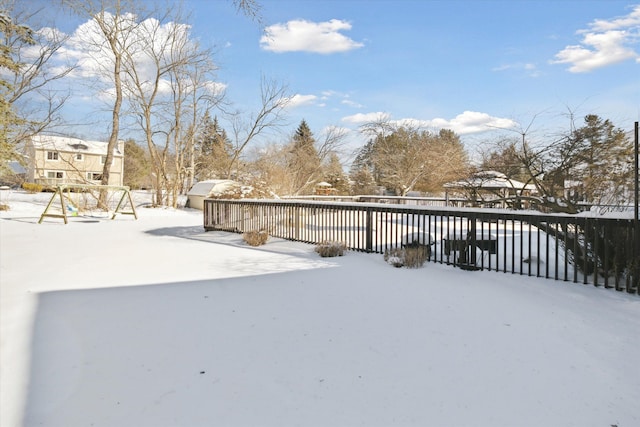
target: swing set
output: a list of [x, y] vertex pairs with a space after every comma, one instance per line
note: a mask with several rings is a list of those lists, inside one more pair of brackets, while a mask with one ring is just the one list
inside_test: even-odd
[[[83, 212], [87, 208], [80, 203], [80, 197], [90, 195], [97, 201], [98, 199], [93, 191], [103, 192], [104, 191], [112, 192], [114, 196], [120, 196], [116, 206], [111, 215], [111, 220], [115, 219], [117, 214], [128, 215], [133, 215], [136, 220], [138, 219], [128, 186], [95, 185], [83, 184], [64, 184], [56, 187], [55, 191], [37, 223], [41, 224], [45, 217], [63, 218], [65, 224], [68, 224], [68, 216], [78, 216], [79, 212]], [[128, 204], [130, 210], [124, 210]], [[58, 208], [56, 201], [59, 201], [60, 205]]]

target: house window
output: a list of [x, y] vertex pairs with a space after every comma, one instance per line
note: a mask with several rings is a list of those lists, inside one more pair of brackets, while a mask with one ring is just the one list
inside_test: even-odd
[[48, 151], [47, 154], [47, 160], [59, 160], [59, 153], [55, 151]]
[[76, 153], [75, 155], [75, 159], [78, 161], [83, 161], [84, 158], [82, 153]]
[[107, 157], [105, 156], [101, 156], [101, 164], [105, 164], [106, 163], [106, 159]]
[[50, 179], [63, 179], [64, 177], [64, 172], [60, 171], [47, 171], [47, 178]]
[[102, 173], [92, 172], [87, 172], [87, 179], [91, 181], [101, 181], [102, 179]]

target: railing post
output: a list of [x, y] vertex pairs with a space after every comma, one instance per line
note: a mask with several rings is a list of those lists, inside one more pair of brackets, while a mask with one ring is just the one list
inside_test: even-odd
[[366, 252], [372, 252], [373, 250], [373, 234], [372, 213], [371, 209], [367, 208], [366, 211]]
[[467, 250], [469, 250], [469, 258], [468, 262], [472, 265], [476, 266], [476, 253], [477, 237], [476, 218], [474, 214], [468, 218], [469, 224], [469, 239], [467, 247]]
[[633, 228], [632, 232], [634, 245], [632, 251], [631, 279], [631, 289], [629, 288], [626, 290], [640, 294], [640, 162], [639, 121], [634, 122], [634, 209]]

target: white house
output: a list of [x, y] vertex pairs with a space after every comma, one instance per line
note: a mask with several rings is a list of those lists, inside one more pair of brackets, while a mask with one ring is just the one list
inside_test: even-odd
[[[108, 142], [92, 141], [67, 137], [44, 135], [37, 135], [30, 138], [25, 147], [25, 151], [28, 161], [26, 180], [47, 186], [66, 184], [100, 184], [107, 154]], [[109, 185], [122, 186], [124, 173], [124, 141], [119, 141], [113, 152], [113, 159], [109, 177]]]

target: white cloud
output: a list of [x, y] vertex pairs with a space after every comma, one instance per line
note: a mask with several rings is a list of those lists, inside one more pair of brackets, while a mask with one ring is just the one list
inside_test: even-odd
[[345, 122], [358, 125], [379, 121], [387, 120], [391, 117], [389, 114], [381, 112], [372, 112], [370, 113], [360, 113], [353, 115], [347, 116], [342, 118], [342, 121]]
[[226, 90], [227, 86], [226, 84], [212, 81], [207, 81], [204, 85], [205, 88], [209, 94], [214, 95], [221, 95]]
[[265, 28], [265, 33], [260, 40], [260, 44], [263, 49], [279, 53], [301, 51], [325, 54], [348, 51], [362, 47], [362, 43], [356, 42], [339, 32], [343, 30], [350, 30], [352, 26], [349, 22], [333, 19], [329, 21], [317, 23], [304, 20], [293, 20], [283, 24], [275, 24]]
[[301, 106], [313, 104], [318, 97], [314, 95], [305, 95], [297, 94], [285, 100], [287, 108], [295, 108]]
[[[119, 17], [121, 28], [136, 28], [131, 34], [126, 34], [128, 52], [135, 64], [137, 76], [144, 91], [148, 93], [152, 92], [158, 66], [156, 59], [161, 64], [171, 60], [169, 52], [171, 45], [168, 40], [187, 50], [192, 47], [193, 41], [190, 36], [191, 26], [173, 22], [163, 23], [151, 17], [137, 24], [137, 16], [130, 14]], [[77, 27], [57, 54], [57, 59], [65, 59], [78, 65], [68, 77], [90, 81], [97, 98], [103, 100], [114, 100], [113, 81], [113, 71], [114, 57], [104, 36], [95, 20], [88, 20]], [[202, 84], [201, 89], [212, 95], [221, 95], [226, 88], [225, 84], [213, 81], [207, 81]], [[158, 94], [167, 95], [172, 93], [171, 82], [161, 77], [158, 83]], [[152, 40], [153, 58], [141, 49], [149, 49], [148, 40]], [[109, 26], [114, 25], [108, 21], [117, 19], [112, 15], [106, 13], [105, 18]], [[192, 89], [192, 83], [188, 79], [183, 82], [185, 88]], [[49, 37], [60, 36], [50, 31], [46, 33]]]
[[[470, 111], [464, 111], [464, 112], [449, 120], [442, 118], [437, 118], [428, 120], [411, 118], [406, 118], [389, 121], [396, 125], [419, 129], [449, 129], [460, 135], [479, 133], [499, 129], [508, 129], [516, 127], [518, 124], [514, 121], [510, 119], [495, 117], [485, 113]], [[344, 117], [341, 121], [354, 124], [362, 124], [374, 122], [382, 120], [389, 120], [390, 116], [386, 113], [375, 112], [363, 114], [361, 113], [355, 115]]]
[[362, 108], [363, 106], [363, 105], [351, 100], [347, 98], [346, 98], [341, 101], [341, 104], [347, 105], [347, 106], [355, 108]]
[[510, 119], [495, 117], [485, 113], [470, 111], [465, 111], [450, 120], [439, 118], [427, 121], [430, 127], [442, 129], [450, 129], [460, 135], [484, 132], [497, 129], [495, 128], [503, 129], [512, 128], [518, 125], [516, 122]]
[[536, 65], [532, 63], [514, 63], [510, 64], [504, 64], [500, 66], [492, 68], [492, 71], [500, 72], [513, 70], [518, 71], [523, 71], [530, 77], [539, 77], [540, 73]]
[[614, 19], [610, 20], [596, 20], [590, 25], [594, 31], [607, 31], [628, 28], [640, 26], [640, 6], [635, 6], [633, 10], [629, 15]]
[[588, 72], [592, 70], [622, 62], [629, 59], [634, 59], [640, 63], [640, 56], [630, 45], [638, 44], [640, 40], [640, 5], [635, 7], [629, 15], [611, 20], [596, 20], [590, 24], [590, 30], [579, 30], [576, 34], [583, 34], [581, 44], [568, 46], [556, 54], [552, 64], [571, 64], [568, 70], [575, 73]]

